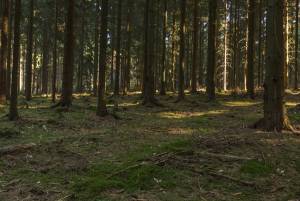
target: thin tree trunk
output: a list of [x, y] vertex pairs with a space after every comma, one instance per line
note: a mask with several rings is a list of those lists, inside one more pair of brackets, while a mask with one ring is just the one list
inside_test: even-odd
[[73, 86], [74, 64], [74, 33], [74, 14], [75, 0], [68, 0], [66, 27], [65, 37], [64, 58], [63, 78], [62, 83], [62, 92], [61, 101], [60, 105], [64, 107], [70, 107], [72, 103]]
[[12, 120], [17, 120], [19, 117], [17, 105], [18, 105], [18, 86], [20, 62], [20, 24], [22, 12], [21, 7], [21, 0], [15, 0], [14, 19], [14, 35], [13, 56], [13, 61], [12, 76], [11, 91], [11, 95], [9, 113], [9, 120], [14, 121]]
[[163, 26], [162, 43], [162, 60], [161, 73], [160, 82], [161, 80], [160, 87], [160, 95], [166, 95], [166, 43], [167, 31], [168, 13], [168, 7], [167, 0], [164, 0], [163, 2], [164, 6], [163, 13]]
[[99, 57], [99, 27], [100, 17], [99, 13], [100, 9], [99, 1], [101, 0], [95, 0], [96, 2], [96, 6], [95, 11], [96, 15], [95, 20], [95, 39], [94, 56], [94, 61], [93, 78], [93, 95], [96, 96], [97, 94], [98, 87], [97, 85], [98, 79], [98, 75]]
[[105, 80], [106, 72], [107, 44], [107, 37], [108, 17], [108, 0], [102, 0], [101, 11], [101, 26], [100, 47], [99, 68], [99, 73], [98, 94], [98, 100], [97, 115], [100, 116], [105, 116], [108, 114], [106, 106], [105, 97]]
[[55, 0], [55, 19], [54, 30], [55, 28], [54, 39], [53, 56], [53, 66], [52, 83], [52, 102], [55, 103], [56, 99], [57, 85], [56, 87], [57, 77], [57, 47], [58, 29], [58, 0]]
[[214, 100], [215, 98], [215, 77], [216, 57], [216, 32], [217, 4], [217, 0], [210, 0], [209, 3], [209, 13], [208, 34], [208, 44], [207, 71], [206, 83], [207, 87], [206, 92], [209, 100]]
[[192, 79], [191, 84], [192, 88], [191, 92], [194, 93], [198, 92], [197, 91], [197, 73], [196, 75], [198, 64], [198, 41], [199, 23], [199, 18], [198, 14], [199, 4], [199, 0], [194, 0], [194, 12], [193, 33], [193, 60], [191, 77]]
[[119, 96], [120, 86], [120, 77], [121, 59], [121, 39], [122, 15], [122, 0], [118, 0], [118, 7], [117, 24], [117, 38], [116, 51], [116, 68], [115, 79], [114, 94], [115, 96]]
[[299, 56], [298, 58], [299, 36], [299, 0], [296, 0], [296, 20], [295, 24], [296, 28], [295, 35], [295, 72], [294, 79], [295, 77], [294, 84], [294, 89], [297, 90], [298, 88], [298, 83], [299, 71], [298, 60]]
[[181, 0], [181, 13], [180, 32], [180, 46], [179, 65], [179, 75], [178, 73], [179, 78], [178, 87], [179, 87], [178, 92], [178, 96], [177, 101], [183, 100], [185, 96], [184, 89], [184, 77], [185, 59], [185, 31], [186, 27], [185, 23], [186, 19], [186, 0]]
[[34, 8], [34, 0], [30, 0], [30, 11], [28, 24], [27, 43], [26, 67], [25, 86], [25, 97], [27, 101], [30, 101], [32, 98], [32, 61], [33, 43], [33, 26]]
[[4, 0], [3, 3], [2, 17], [1, 30], [1, 42], [0, 61], [0, 104], [2, 104], [6, 102], [6, 91], [7, 89], [6, 84], [7, 86], [6, 80], [7, 70], [7, 66], [8, 44], [8, 35], [9, 17], [9, 13], [10, 1], [8, 0]]
[[247, 80], [246, 78], [247, 84], [247, 92], [250, 98], [254, 99], [255, 94], [254, 89], [254, 50], [255, 52], [254, 47], [255, 39], [254, 41], [255, 23], [255, 1], [251, 0], [249, 0], [248, 10], [248, 39], [247, 46], [248, 44], [247, 55]]

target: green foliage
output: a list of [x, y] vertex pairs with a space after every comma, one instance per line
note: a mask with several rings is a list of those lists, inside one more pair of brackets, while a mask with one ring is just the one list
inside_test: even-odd
[[156, 187], [169, 189], [175, 186], [178, 178], [176, 176], [176, 171], [172, 169], [149, 164], [142, 164], [127, 166], [128, 164], [117, 165], [115, 164], [108, 163], [96, 166], [91, 169], [85, 177], [79, 177], [74, 186], [74, 189], [78, 195], [78, 199], [92, 199], [101, 196], [101, 193], [106, 190], [116, 189], [120, 189], [131, 193], [136, 192], [142, 190], [149, 190]]
[[242, 165], [241, 169], [240, 167], [241, 172], [246, 174], [250, 176], [257, 177], [270, 175], [269, 174], [273, 171], [273, 167], [269, 164], [264, 163], [259, 161], [251, 160], [253, 161], [249, 161]]

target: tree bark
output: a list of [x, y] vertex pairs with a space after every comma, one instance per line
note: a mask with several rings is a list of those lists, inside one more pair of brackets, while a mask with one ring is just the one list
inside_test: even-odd
[[9, 16], [9, 12], [10, 2], [9, 0], [5, 0], [1, 3], [3, 3], [2, 17], [1, 30], [1, 41], [0, 60], [0, 104], [2, 104], [6, 102], [6, 94], [7, 86], [6, 88], [7, 83], [6, 81], [7, 69], [7, 65], [8, 45], [8, 36]]
[[27, 38], [27, 48], [26, 63], [26, 67], [25, 86], [25, 97], [27, 101], [30, 101], [32, 98], [32, 61], [33, 43], [33, 26], [34, 8], [34, 0], [30, 0], [30, 11], [28, 23]]
[[101, 28], [100, 43], [100, 47], [99, 68], [99, 73], [98, 94], [98, 98], [97, 115], [100, 116], [105, 116], [108, 114], [106, 106], [105, 97], [105, 81], [106, 73], [107, 45], [107, 37], [108, 17], [108, 0], [102, 0], [101, 13]]
[[179, 75], [178, 84], [178, 96], [177, 101], [183, 100], [185, 98], [184, 87], [184, 77], [185, 59], [185, 35], [186, 23], [185, 25], [186, 17], [186, 0], [181, 0], [181, 13], [180, 32], [180, 46], [179, 65], [179, 72], [178, 77]]
[[215, 98], [215, 77], [216, 57], [216, 29], [217, 9], [217, 0], [210, 0], [209, 3], [209, 13], [208, 34], [208, 47], [207, 68], [207, 72], [206, 83], [207, 87], [206, 92], [209, 100], [214, 100]]
[[14, 19], [14, 35], [13, 56], [13, 61], [12, 76], [11, 91], [11, 95], [9, 113], [9, 120], [13, 121], [18, 119], [19, 117], [17, 105], [18, 105], [18, 86], [20, 62], [20, 24], [22, 12], [21, 7], [21, 0], [15, 0]]
[[63, 74], [62, 87], [62, 93], [60, 105], [64, 107], [70, 107], [72, 103], [73, 86], [74, 64], [74, 33], [74, 11], [75, 13], [74, 6], [75, 0], [69, 0], [67, 1], [68, 5], [67, 12], [66, 28], [65, 37], [64, 58]]
[[255, 94], [254, 89], [254, 54], [255, 50], [254, 49], [254, 45], [255, 41], [254, 41], [255, 21], [255, 1], [253, 0], [249, 0], [248, 10], [248, 38], [247, 61], [247, 90], [248, 96], [252, 99], [254, 99]]

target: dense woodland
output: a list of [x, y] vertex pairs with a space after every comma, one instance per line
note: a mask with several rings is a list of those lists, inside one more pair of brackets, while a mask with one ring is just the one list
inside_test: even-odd
[[1, 0], [0, 7], [1, 36], [0, 67], [0, 201], [25, 200], [80, 200], [85, 201], [108, 200], [295, 200], [300, 198], [299, 122], [300, 118], [299, 93], [300, 82], [299, 61], [299, 0]]

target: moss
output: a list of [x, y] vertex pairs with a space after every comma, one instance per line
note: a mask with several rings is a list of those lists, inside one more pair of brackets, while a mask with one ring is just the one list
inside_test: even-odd
[[253, 160], [251, 161], [249, 161], [243, 164], [240, 169], [241, 172], [250, 176], [258, 177], [265, 176], [269, 175], [273, 171], [273, 167], [269, 164], [268, 164], [261, 162]]

